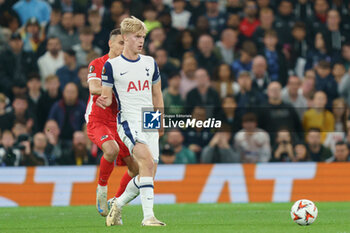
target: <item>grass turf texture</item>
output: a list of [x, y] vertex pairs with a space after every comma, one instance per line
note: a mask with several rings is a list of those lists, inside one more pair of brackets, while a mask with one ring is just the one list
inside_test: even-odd
[[116, 232], [120, 233], [145, 232], [152, 232], [181, 233], [185, 232], [194, 233], [200, 233], [213, 232], [217, 233], [226, 232], [247, 232], [252, 233], [256, 232], [281, 233], [297, 232], [338, 233], [350, 233], [350, 202], [330, 202], [326, 203], [316, 203], [319, 210], [319, 215], [316, 221], [310, 226], [299, 226], [291, 220], [290, 213], [291, 203], [228, 204], [193, 204], [155, 205], [155, 212], [159, 219], [167, 223], [167, 227], [141, 227], [142, 213], [141, 206], [126, 206], [123, 210], [123, 226], [106, 227], [104, 222], [105, 218], [99, 216], [94, 206], [54, 207], [30, 207], [0, 208], [0, 232], [35, 232], [47, 232], [51, 233], [62, 232], [95, 232]]

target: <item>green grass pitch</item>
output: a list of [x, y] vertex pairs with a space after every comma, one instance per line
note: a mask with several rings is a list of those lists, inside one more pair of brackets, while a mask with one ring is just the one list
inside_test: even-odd
[[142, 213], [141, 206], [126, 206], [123, 210], [123, 226], [106, 227], [104, 223], [104, 218], [99, 215], [93, 206], [55, 207], [36, 207], [0, 208], [0, 233], [17, 232], [21, 233], [26, 232], [37, 233], [41, 232], [50, 233], [63, 232], [76, 233], [81, 232], [88, 233], [107, 232], [130, 233], [135, 232], [198, 233], [246, 232], [253, 233], [257, 232], [276, 233], [312, 232], [323, 233], [350, 233], [350, 202], [330, 202], [326, 203], [316, 203], [319, 210], [319, 215], [316, 221], [310, 226], [300, 226], [291, 221], [290, 210], [292, 203], [284, 203], [278, 204], [270, 203], [248, 204], [187, 204], [165, 205], [156, 205], [154, 209], [157, 217], [167, 223], [167, 227], [141, 227]]

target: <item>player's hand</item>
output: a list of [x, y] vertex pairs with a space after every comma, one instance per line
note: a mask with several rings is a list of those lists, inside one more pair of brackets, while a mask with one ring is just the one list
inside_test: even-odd
[[99, 96], [96, 101], [96, 105], [102, 108], [102, 109], [106, 109], [107, 104], [106, 102], [107, 96]]

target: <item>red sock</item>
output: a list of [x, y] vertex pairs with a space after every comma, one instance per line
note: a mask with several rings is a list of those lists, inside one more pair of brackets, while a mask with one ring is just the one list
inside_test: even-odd
[[115, 196], [116, 198], [120, 197], [125, 190], [127, 185], [132, 178], [133, 177], [129, 176], [128, 172], [126, 171], [121, 180], [120, 183], [118, 190]]
[[114, 166], [114, 162], [109, 162], [106, 160], [105, 160], [104, 156], [102, 156], [100, 162], [100, 168], [98, 184], [102, 186], [106, 186], [108, 182], [108, 180], [113, 170]]

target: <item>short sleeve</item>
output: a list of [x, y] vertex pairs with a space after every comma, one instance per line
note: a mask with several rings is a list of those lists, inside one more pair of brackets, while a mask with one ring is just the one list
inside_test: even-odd
[[152, 84], [154, 84], [158, 83], [161, 79], [161, 78], [158, 65], [157, 64], [155, 60], [154, 62], [154, 66], [155, 66], [153, 75], [152, 80]]
[[101, 76], [102, 82], [102, 86], [106, 86], [113, 87], [114, 83], [114, 79], [113, 74], [112, 65], [107, 61], [102, 69]]
[[91, 80], [101, 80], [101, 76], [102, 68], [103, 68], [102, 64], [95, 59], [96, 60], [91, 61], [88, 68], [88, 73], [87, 82], [89, 82]]

